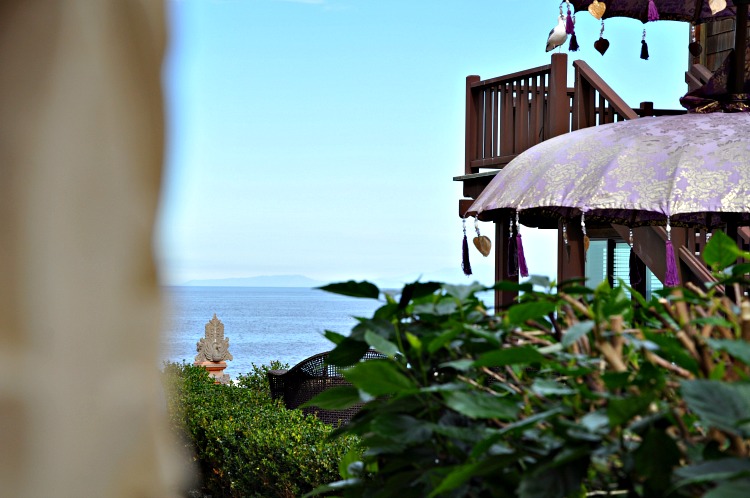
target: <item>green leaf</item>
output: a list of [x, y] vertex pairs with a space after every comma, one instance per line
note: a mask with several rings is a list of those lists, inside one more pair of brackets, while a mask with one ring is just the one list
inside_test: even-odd
[[536, 379], [531, 387], [532, 391], [541, 396], [562, 395], [567, 395], [574, 394], [578, 391], [569, 387], [554, 380], [542, 379]]
[[740, 360], [747, 365], [750, 365], [750, 343], [743, 340], [730, 340], [712, 339], [708, 338], [706, 341], [710, 347], [716, 350], [725, 351], [731, 356]]
[[602, 431], [607, 431], [609, 426], [609, 418], [601, 411], [594, 412], [591, 412], [582, 417], [580, 423], [586, 430], [592, 433], [598, 433]]
[[706, 461], [698, 464], [677, 468], [674, 472], [675, 477], [680, 479], [676, 486], [682, 486], [695, 483], [716, 481], [736, 478], [738, 476], [750, 474], [750, 461], [746, 459], [732, 458], [724, 458], [722, 459]]
[[427, 349], [430, 354], [433, 354], [447, 344], [453, 341], [460, 333], [460, 329], [453, 329], [442, 333], [429, 342]]
[[328, 363], [338, 366], [343, 367], [351, 366], [359, 361], [369, 349], [369, 345], [365, 342], [348, 337], [339, 343], [333, 350], [329, 352], [327, 359]]
[[457, 488], [462, 485], [477, 474], [477, 473], [487, 462], [476, 462], [458, 466], [453, 469], [428, 496], [428, 498], [432, 498]]
[[741, 252], [734, 241], [723, 232], [719, 230], [715, 230], [702, 252], [702, 256], [707, 265], [711, 267], [716, 271], [726, 268], [734, 263]]
[[536, 425], [537, 423], [557, 416], [566, 410], [561, 407], [557, 407], [550, 410], [532, 415], [521, 420], [518, 420], [507, 425], [499, 431], [497, 431], [475, 445], [470, 456], [477, 457], [487, 451], [499, 441], [503, 440], [505, 434], [518, 433]]
[[700, 367], [696, 359], [687, 352], [681, 342], [677, 339], [662, 333], [656, 333], [644, 331], [644, 335], [646, 339], [658, 345], [660, 351], [660, 355], [669, 361], [673, 362], [697, 375]]
[[747, 498], [750, 494], [750, 479], [745, 478], [727, 482], [722, 482], [715, 488], [706, 493], [702, 498]]
[[316, 496], [332, 491], [339, 491], [343, 489], [350, 488], [361, 484], [362, 483], [361, 479], [353, 478], [351, 479], [347, 479], [319, 486], [308, 493], [304, 494], [302, 498], [306, 498]]
[[416, 282], [405, 285], [402, 291], [398, 306], [401, 309], [405, 309], [412, 300], [418, 299], [432, 294], [441, 288], [442, 284], [437, 282], [427, 282], [425, 283]]
[[[741, 263], [735, 265], [731, 267], [731, 271], [732, 275], [736, 277], [744, 275], [750, 273], [750, 263]], [[747, 257], [744, 254], [743, 257]]]
[[400, 352], [397, 345], [388, 340], [376, 333], [369, 330], [365, 334], [365, 340], [369, 346], [381, 353], [391, 357], [395, 356], [396, 354]]
[[698, 415], [702, 422], [709, 426], [744, 436], [750, 433], [750, 425], [746, 422], [750, 409], [750, 384], [730, 383], [708, 380], [681, 381], [681, 388], [684, 399], [690, 409]]
[[347, 338], [343, 335], [333, 331], [327, 330], [325, 330], [324, 335], [327, 339], [337, 345], [341, 343], [341, 342]]
[[529, 320], [545, 317], [556, 310], [556, 306], [554, 303], [547, 301], [530, 301], [527, 302], [516, 304], [509, 308], [507, 316], [511, 323], [518, 324], [523, 324]]
[[581, 491], [582, 483], [589, 465], [589, 455], [582, 449], [575, 450], [564, 450], [550, 463], [543, 465], [532, 472], [528, 472], [524, 474], [518, 489], [518, 498], [564, 498], [578, 496]]
[[691, 324], [700, 325], [711, 325], [729, 328], [730, 330], [734, 326], [731, 322], [722, 317], [716, 316], [710, 316], [706, 317], [699, 317], [690, 321]]
[[638, 475], [646, 478], [645, 485], [649, 496], [665, 496], [670, 486], [670, 480], [673, 468], [679, 465], [681, 454], [674, 440], [663, 431], [651, 428], [646, 434], [642, 442], [633, 454], [635, 462], [635, 468]]
[[516, 402], [490, 395], [486, 393], [482, 393], [475, 391], [455, 391], [443, 393], [446, 404], [452, 409], [471, 418], [514, 420], [520, 409]]
[[444, 285], [443, 287], [446, 293], [447, 294], [456, 298], [463, 302], [478, 292], [483, 292], [488, 288], [476, 282], [469, 285]]
[[454, 369], [458, 371], [464, 372], [468, 371], [472, 368], [474, 364], [474, 360], [466, 359], [459, 359], [461, 360], [456, 360], [440, 364], [440, 367], [445, 367]]
[[302, 407], [316, 407], [328, 410], [339, 410], [348, 408], [362, 401], [357, 388], [350, 386], [338, 386], [327, 389], [302, 405]]
[[640, 415], [646, 412], [652, 400], [650, 397], [643, 396], [639, 397], [611, 398], [608, 403], [607, 408], [607, 415], [609, 419], [611, 428], [617, 427], [622, 425], [637, 415]]
[[622, 287], [611, 288], [607, 280], [603, 280], [595, 289], [594, 304], [595, 313], [598, 320], [603, 321], [614, 315], [625, 315], [632, 311], [632, 301], [625, 293]]
[[551, 282], [548, 276], [544, 276], [536, 275], [532, 275], [525, 281], [533, 286], [537, 286], [541, 287], [548, 290], [551, 286]]
[[371, 424], [372, 429], [379, 435], [397, 441], [402, 444], [413, 444], [425, 442], [432, 436], [432, 425], [428, 422], [421, 421], [411, 416], [405, 415], [399, 415], [385, 414], [374, 419]]
[[433, 313], [439, 316], [446, 316], [451, 315], [458, 310], [459, 306], [454, 298], [447, 297], [443, 297], [435, 304], [434, 308]]
[[532, 346], [523, 346], [521, 347], [514, 347], [492, 351], [488, 353], [483, 354], [478, 360], [474, 362], [474, 366], [479, 367], [485, 366], [490, 367], [520, 364], [539, 363], [544, 363], [547, 359]]
[[631, 384], [631, 372], [607, 372], [601, 376], [603, 381], [608, 389], [612, 390], [619, 389], [626, 387]]
[[562, 343], [563, 347], [569, 347], [582, 337], [589, 333], [594, 328], [594, 322], [590, 320], [577, 323], [570, 327], [564, 334], [562, 338]]
[[408, 341], [412, 348], [414, 348], [417, 352], [421, 352], [422, 346], [422, 344], [419, 338], [415, 335], [409, 332], [406, 332], [405, 335]]
[[362, 298], [367, 298], [378, 299], [380, 292], [377, 286], [367, 281], [357, 282], [351, 279], [350, 281], [338, 283], [334, 283], [319, 287], [317, 288], [328, 292], [341, 295]]
[[400, 372], [396, 364], [388, 360], [370, 360], [358, 364], [350, 369], [346, 370], [343, 375], [358, 388], [374, 396], [390, 394], [400, 394], [414, 390], [417, 388], [413, 381]]
[[[390, 322], [397, 317], [399, 311], [398, 306], [395, 302], [389, 302], [376, 310], [373, 316], [373, 320], [378, 320]], [[386, 299], [390, 299], [389, 295]]]
[[339, 462], [339, 473], [342, 479], [356, 478], [361, 476], [361, 470], [363, 466], [356, 464], [361, 464], [360, 458], [361, 458], [360, 452], [353, 448], [352, 448], [343, 456]]

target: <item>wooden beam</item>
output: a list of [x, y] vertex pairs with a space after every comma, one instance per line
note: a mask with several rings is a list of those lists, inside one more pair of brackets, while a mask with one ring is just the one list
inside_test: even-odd
[[549, 84], [549, 104], [550, 138], [566, 133], [570, 130], [569, 126], [570, 116], [570, 107], [567, 84], [567, 55], [562, 53], [556, 53], [552, 55], [551, 70]]
[[[512, 276], [508, 275], [508, 266], [509, 220], [507, 215], [495, 221], [495, 281], [503, 281], [518, 282], [518, 275]], [[509, 306], [515, 302], [517, 298], [517, 292], [495, 290], [495, 308], [496, 312]]]
[[567, 225], [567, 236], [568, 244], [566, 245], [563, 239], [563, 221], [558, 221], [558, 248], [557, 281], [560, 283], [572, 279], [585, 277], [585, 257], [583, 243], [583, 234], [580, 223], [569, 222]]
[[465, 173], [469, 174], [473, 172], [471, 168], [471, 162], [477, 158], [477, 145], [478, 131], [477, 120], [479, 103], [478, 99], [479, 91], [474, 92], [471, 85], [480, 81], [480, 77], [476, 75], [472, 75], [466, 77], [466, 95], [465, 150]]

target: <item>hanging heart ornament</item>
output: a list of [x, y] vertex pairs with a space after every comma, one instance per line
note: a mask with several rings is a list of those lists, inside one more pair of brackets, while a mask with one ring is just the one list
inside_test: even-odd
[[610, 44], [609, 41], [603, 38], [598, 39], [594, 44], [594, 48], [603, 55], [607, 50], [608, 49]]
[[597, 20], [601, 20], [604, 14], [606, 9], [606, 5], [604, 2], [600, 2], [596, 0], [594, 0], [592, 4], [589, 5], [588, 10], [592, 16], [596, 18]]
[[693, 57], [697, 57], [701, 54], [703, 49], [702, 48], [701, 44], [697, 42], [691, 42], [688, 47], [690, 52]]
[[475, 246], [482, 255], [486, 257], [488, 256], [491, 250], [491, 245], [492, 247], [491, 241], [487, 236], [483, 236], [474, 237], [473, 242]]
[[[711, 10], [712, 15], [714, 15], [719, 12], [722, 11], [727, 8], [727, 4], [726, 0], [709, 0], [709, 6]], [[739, 3], [744, 3], [742, 2], [736, 2]]]

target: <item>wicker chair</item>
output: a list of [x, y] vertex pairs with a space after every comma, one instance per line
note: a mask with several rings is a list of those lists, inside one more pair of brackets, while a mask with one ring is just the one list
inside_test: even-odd
[[[328, 351], [307, 358], [288, 370], [272, 370], [268, 372], [268, 377], [272, 399], [283, 399], [287, 409], [295, 409], [331, 387], [352, 385], [341, 375], [341, 368], [327, 363]], [[325, 410], [315, 407], [306, 407], [302, 408], [303, 413], [316, 415], [323, 422], [333, 425], [346, 424], [363, 405], [359, 404], [344, 410]], [[382, 354], [370, 349], [361, 360], [364, 361], [372, 359], [387, 358]]]

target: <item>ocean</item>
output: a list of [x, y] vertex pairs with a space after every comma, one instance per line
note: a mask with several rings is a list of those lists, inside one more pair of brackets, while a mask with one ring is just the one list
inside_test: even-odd
[[312, 355], [332, 349], [334, 345], [321, 334], [327, 329], [347, 336], [357, 322], [353, 317], [371, 317], [382, 302], [371, 299], [361, 299], [331, 294], [317, 289], [297, 288], [234, 287], [164, 287], [165, 309], [161, 346], [161, 359], [167, 361], [192, 363], [196, 354], [196, 343], [205, 335], [205, 326], [215, 313], [224, 325], [225, 337], [229, 339], [229, 350], [234, 359], [228, 362], [226, 372], [233, 378], [250, 371], [252, 364], [261, 365], [278, 360], [291, 366]]

